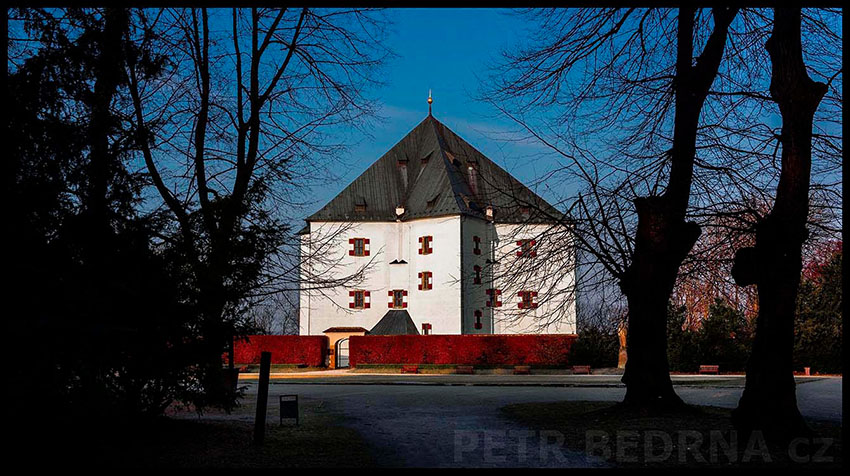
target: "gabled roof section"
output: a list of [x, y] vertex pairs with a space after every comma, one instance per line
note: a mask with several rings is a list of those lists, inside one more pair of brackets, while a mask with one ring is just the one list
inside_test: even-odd
[[393, 221], [397, 219], [395, 208], [400, 205], [406, 208], [401, 220], [451, 215], [467, 215], [484, 218], [486, 206], [494, 207], [495, 221], [502, 223], [549, 223], [562, 217], [556, 209], [433, 117], [429, 115], [409, 133], [319, 211], [307, 218], [307, 221]]

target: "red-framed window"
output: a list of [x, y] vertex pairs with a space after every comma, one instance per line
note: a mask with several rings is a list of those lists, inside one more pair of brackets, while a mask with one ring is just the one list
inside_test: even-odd
[[433, 281], [432, 272], [428, 271], [418, 273], [419, 282], [418, 289], [421, 290], [431, 290], [433, 287]]
[[370, 291], [362, 290], [353, 290], [349, 292], [349, 308], [358, 309], [366, 309], [370, 308]]
[[516, 243], [519, 248], [516, 254], [519, 257], [534, 257], [537, 255], [535, 246], [537, 241], [533, 240], [518, 240]]
[[423, 236], [419, 237], [420, 248], [419, 249], [419, 254], [431, 254], [433, 251], [432, 246], [433, 240], [433, 236]]
[[481, 284], [482, 280], [482, 278], [481, 273], [482, 269], [479, 265], [474, 265], [473, 270], [474, 268], [474, 281], [473, 279], [474, 284]]
[[422, 334], [425, 335], [430, 335], [431, 333], [432, 325], [429, 323], [423, 323], [422, 326]]
[[481, 247], [480, 249], [481, 238], [477, 236], [473, 236], [473, 243], [474, 245], [473, 250], [474, 254], [479, 255], [481, 254]]
[[407, 301], [408, 291], [404, 290], [396, 289], [398, 290], [389, 290], [388, 293], [389, 300], [388, 303], [388, 307], [394, 309], [401, 309], [409, 307]]
[[503, 305], [499, 297], [501, 295], [502, 291], [498, 289], [491, 289], [493, 288], [485, 290], [488, 297], [486, 304], [487, 307], [499, 307]]
[[482, 319], [482, 311], [480, 310], [475, 310], [474, 315], [475, 317], [474, 328], [479, 330], [483, 328]]
[[351, 246], [349, 250], [349, 256], [370, 256], [370, 240], [367, 238], [350, 238], [349, 243]]
[[538, 293], [535, 291], [521, 291], [517, 294], [521, 301], [518, 304], [518, 308], [523, 309], [533, 309], [538, 307], [538, 304], [534, 300]]

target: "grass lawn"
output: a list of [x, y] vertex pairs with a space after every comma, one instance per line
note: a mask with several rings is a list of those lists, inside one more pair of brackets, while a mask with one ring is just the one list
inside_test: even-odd
[[51, 441], [45, 443], [54, 448], [50, 459], [33, 460], [34, 463], [66, 467], [81, 466], [116, 468], [273, 468], [296, 467], [354, 467], [373, 466], [374, 462], [365, 443], [357, 432], [341, 425], [340, 417], [323, 411], [320, 404], [302, 405], [300, 426], [286, 425], [280, 427], [274, 405], [270, 403], [268, 413], [276, 418], [267, 424], [264, 445], [252, 446], [254, 404], [250, 402], [229, 415], [219, 412], [210, 412], [199, 418], [190, 413], [151, 422], [143, 427], [137, 425], [130, 427], [114, 426], [110, 429], [53, 431]]
[[[746, 441], [741, 437], [736, 451], [733, 443], [728, 450], [723, 444], [730, 444], [736, 435], [730, 421], [731, 410], [715, 407], [693, 407], [692, 411], [675, 414], [645, 414], [639, 415], [624, 411], [613, 402], [572, 402], [527, 403], [504, 406], [501, 410], [505, 416], [540, 431], [554, 430], [564, 435], [564, 445], [568, 448], [594, 455], [618, 466], [631, 467], [688, 467], [773, 466], [838, 467], [842, 465], [840, 423], [808, 422], [816, 437], [831, 439], [831, 443], [817, 442], [811, 446], [804, 444], [795, 447], [797, 460], [792, 459], [788, 445], [762, 445], [765, 440], [755, 437]], [[814, 456], [824, 449], [823, 458], [805, 458]]]

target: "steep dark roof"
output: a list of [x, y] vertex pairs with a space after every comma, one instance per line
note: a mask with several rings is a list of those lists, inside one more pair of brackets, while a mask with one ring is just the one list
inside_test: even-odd
[[[494, 207], [495, 222], [504, 223], [550, 223], [563, 216], [556, 209], [433, 117], [429, 115], [409, 133], [320, 210], [309, 217], [306, 221], [393, 221], [397, 218], [395, 210], [400, 204], [406, 208], [401, 220], [460, 214], [484, 218], [487, 205]], [[470, 165], [475, 169], [474, 184], [468, 173]]]
[[390, 310], [384, 316], [368, 333], [370, 335], [405, 335], [407, 334], [418, 335], [419, 333], [407, 310]]

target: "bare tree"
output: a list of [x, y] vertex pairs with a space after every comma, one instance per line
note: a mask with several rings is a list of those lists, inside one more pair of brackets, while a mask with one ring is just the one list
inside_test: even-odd
[[[520, 127], [508, 140], [532, 140], [549, 148], [561, 160], [556, 168], [539, 177], [538, 184], [559, 193], [558, 209], [566, 210], [575, 228], [580, 267], [605, 269], [593, 282], [579, 282], [581, 299], [610, 290], [633, 265], [640, 219], [632, 202], [645, 196], [670, 195], [675, 134], [676, 96], [680, 91], [672, 58], [678, 57], [674, 9], [636, 9], [527, 10], [540, 32], [527, 47], [505, 53], [505, 62], [498, 67], [483, 98]], [[695, 247], [681, 262], [672, 297], [680, 299], [689, 291], [730, 296], [756, 309], [752, 293], [735, 287], [725, 276], [717, 287], [707, 287], [700, 281], [730, 272], [733, 248], [753, 242], [752, 225], [767, 211], [779, 179], [776, 161], [778, 131], [770, 117], [777, 109], [766, 93], [770, 72], [762, 44], [770, 33], [772, 19], [766, 10], [744, 9], [729, 24], [724, 55], [702, 105], [696, 135], [686, 216], [704, 230]], [[808, 9], [803, 12], [803, 29], [812, 73], [830, 86], [822, 107], [815, 113], [810, 223], [813, 236], [809, 248], [841, 231], [841, 129], [841, 60], [840, 9]], [[694, 47], [707, 51], [716, 28], [706, 10], [696, 10], [693, 32]]]
[[629, 355], [623, 379], [628, 388], [624, 403], [643, 406], [660, 401], [666, 404], [681, 402], [671, 386], [666, 351], [666, 319], [668, 302], [680, 267], [700, 235], [699, 225], [685, 219], [693, 174], [700, 113], [723, 56], [728, 29], [738, 9], [713, 9], [715, 26], [702, 52], [694, 64], [693, 45], [694, 10], [680, 9], [678, 21], [677, 57], [675, 86], [675, 114], [669, 178], [664, 194], [657, 196], [639, 197], [635, 202], [638, 221], [632, 262], [620, 279], [620, 284], [629, 303], [628, 347]]
[[815, 114], [829, 87], [824, 83], [816, 81], [809, 76], [804, 59], [801, 36], [801, 8], [776, 8], [774, 12], [773, 32], [765, 45], [773, 65], [770, 88], [770, 96], [778, 105], [782, 116], [781, 149], [781, 171], [773, 208], [768, 215], [757, 223], [755, 246], [743, 248], [736, 253], [733, 276], [740, 286], [757, 285], [760, 306], [752, 354], [747, 366], [747, 382], [738, 407], [732, 415], [736, 426], [746, 430], [765, 430], [777, 436], [792, 437], [805, 433], [806, 426], [797, 407], [793, 371], [794, 317], [802, 267], [802, 250], [808, 234], [806, 226], [809, 215], [809, 192], [812, 163], [812, 139]]
[[[501, 96], [531, 97], [531, 102], [551, 104], [559, 99], [558, 93], [574, 66], [589, 58], [600, 58], [575, 95], [584, 100], [567, 107], [563, 117], [578, 113], [578, 104], [587, 107], [592, 100], [602, 97], [608, 104], [607, 124], [615, 124], [631, 112], [644, 117], [624, 140], [634, 143], [640, 135], [650, 135], [649, 142], [663, 137], [662, 126], [672, 128], [672, 137], [667, 136], [670, 146], [658, 160], [649, 160], [651, 147], [632, 156], [645, 163], [619, 169], [614, 187], [606, 190], [606, 173], [599, 168], [600, 159], [580, 160], [573, 154], [564, 154], [589, 186], [587, 195], [577, 199], [575, 216], [594, 216], [579, 226], [577, 239], [589, 253], [593, 253], [617, 281], [629, 304], [628, 338], [629, 356], [623, 381], [628, 386], [624, 403], [641, 407], [658, 404], [682, 404], [670, 382], [666, 351], [666, 310], [680, 266], [701, 233], [699, 225], [686, 219], [693, 179], [700, 117], [706, 98], [717, 75], [727, 40], [728, 29], [738, 9], [713, 9], [708, 37], [697, 36], [694, 26], [707, 20], [692, 9], [679, 10], [675, 40], [670, 33], [669, 11], [582, 10], [560, 23], [558, 12], [547, 18], [559, 32], [557, 40], [545, 48], [514, 58], [522, 72], [501, 85]], [[634, 202], [634, 226], [625, 221], [626, 196]], [[674, 69], [657, 68], [671, 52], [676, 59]], [[624, 89], [610, 91], [602, 83], [613, 77], [612, 83], [624, 83]], [[578, 154], [591, 157], [590, 146], [577, 147]], [[694, 58], [694, 43], [703, 43], [702, 52]], [[625, 38], [618, 42], [608, 41], [623, 30]], [[673, 118], [663, 120], [674, 104]], [[539, 140], [545, 140], [540, 134], [525, 128]], [[667, 87], [661, 95], [656, 91]]]
[[[138, 11], [138, 27], [126, 42], [131, 52], [127, 67], [133, 111], [132, 122], [138, 133], [146, 169], [158, 197], [174, 222], [174, 235], [162, 237], [184, 259], [188, 293], [201, 312], [208, 376], [203, 384], [210, 391], [220, 388], [221, 351], [229, 346], [232, 369], [232, 337], [245, 331], [244, 310], [258, 296], [275, 294], [298, 279], [292, 275], [298, 244], [286, 238], [292, 234], [282, 220], [305, 183], [327, 174], [327, 166], [341, 147], [327, 140], [326, 132], [343, 125], [360, 126], [374, 111], [366, 92], [377, 83], [375, 73], [386, 53], [380, 42], [383, 24], [370, 10], [356, 9], [327, 10], [254, 8], [250, 9], [214, 10], [193, 9]], [[150, 50], [165, 51], [171, 75], [155, 83], [141, 83], [134, 59]]]

